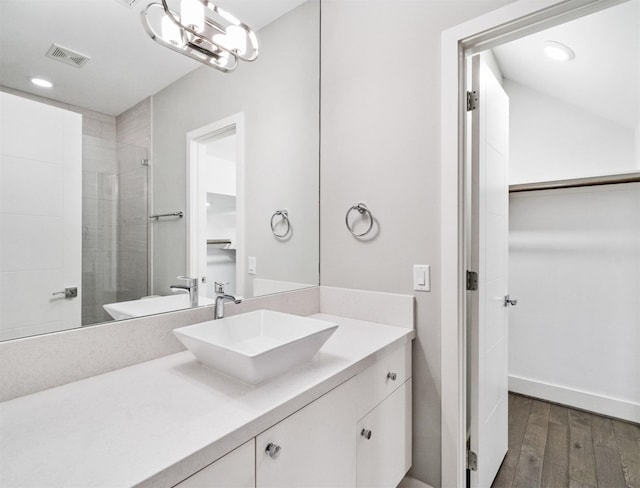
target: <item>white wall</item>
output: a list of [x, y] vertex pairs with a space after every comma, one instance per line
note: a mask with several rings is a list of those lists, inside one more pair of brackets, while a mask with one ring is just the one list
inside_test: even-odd
[[[413, 459], [412, 476], [435, 487], [440, 486], [441, 437], [440, 394], [440, 315], [439, 311], [440, 235], [440, 41], [443, 30], [508, 3], [504, 1], [419, 1], [389, 0], [367, 1], [327, 0], [322, 3], [321, 158], [321, 284], [330, 286], [415, 294], [417, 339], [414, 344], [413, 439]], [[345, 228], [344, 217], [348, 207], [358, 202], [366, 202], [377, 220], [378, 234], [369, 241], [357, 241]], [[412, 264], [431, 264], [433, 290], [428, 293], [412, 291]]]
[[503, 86], [510, 99], [510, 184], [568, 179], [636, 171], [640, 169], [635, 153], [635, 129], [623, 126], [531, 89], [508, 79], [504, 79]]
[[[185, 136], [187, 132], [240, 112], [245, 113], [245, 195], [246, 255], [257, 257], [258, 277], [317, 284], [319, 251], [318, 188], [319, 65], [318, 60], [319, 39], [318, 2], [311, 1], [291, 11], [259, 31], [261, 55], [254, 63], [242, 63], [233, 74], [225, 74], [205, 66], [190, 73], [154, 96], [153, 128], [154, 132], [154, 212], [161, 213], [186, 209], [185, 178]], [[167, 293], [169, 284], [186, 271], [186, 219], [166, 220], [154, 224], [154, 291], [160, 294]], [[294, 233], [286, 242], [278, 241], [271, 233], [269, 222], [274, 210], [288, 208]]]
[[513, 390], [640, 422], [640, 267], [640, 182], [596, 187], [529, 192], [510, 194], [510, 293], [519, 303], [510, 310], [510, 333], [509, 352], [510, 386]]

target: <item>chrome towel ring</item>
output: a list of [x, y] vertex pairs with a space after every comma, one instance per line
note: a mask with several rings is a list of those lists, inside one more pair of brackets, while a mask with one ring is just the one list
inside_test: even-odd
[[[278, 238], [283, 238], [287, 236], [291, 230], [291, 226], [287, 209], [278, 210], [272, 215], [270, 223], [271, 229], [274, 236]], [[286, 230], [281, 234], [276, 233], [276, 224], [274, 221], [279, 215], [286, 224]]]
[[[345, 222], [346, 226], [350, 233], [356, 237], [361, 237], [367, 234], [372, 230], [374, 221], [373, 217], [370, 211], [365, 203], [358, 203], [358, 204], [351, 206], [348, 210], [345, 216]], [[357, 210], [360, 215], [366, 214], [369, 220], [369, 224], [367, 228], [364, 232], [360, 233], [355, 233], [349, 222], [349, 215], [353, 210]]]

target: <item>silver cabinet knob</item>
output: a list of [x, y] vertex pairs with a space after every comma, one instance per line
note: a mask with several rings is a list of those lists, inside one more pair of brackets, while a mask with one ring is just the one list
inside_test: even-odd
[[278, 457], [280, 453], [282, 447], [274, 443], [270, 443], [266, 446], [265, 453], [267, 454], [272, 458], [274, 459]]
[[509, 305], [514, 306], [516, 306], [518, 301], [517, 299], [511, 299], [509, 294], [504, 297], [504, 307], [508, 307]]
[[372, 431], [367, 429], [365, 429], [363, 428], [361, 432], [361, 436], [368, 440], [371, 439], [372, 433]]
[[387, 377], [387, 379], [390, 379], [392, 381], [396, 381], [397, 377], [397, 374], [394, 372], [388, 372]]

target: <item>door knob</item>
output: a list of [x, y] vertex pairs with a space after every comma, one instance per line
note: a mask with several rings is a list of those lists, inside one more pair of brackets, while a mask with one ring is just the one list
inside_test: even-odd
[[368, 440], [371, 439], [372, 433], [372, 431], [367, 429], [365, 429], [363, 428], [361, 432], [361, 436]]
[[387, 379], [390, 379], [392, 381], [396, 381], [397, 377], [397, 374], [394, 372], [388, 372], [387, 377]]
[[517, 299], [512, 299], [511, 300], [510, 295], [507, 294], [504, 298], [504, 307], [508, 307], [509, 305], [514, 306], [516, 306], [518, 301]]

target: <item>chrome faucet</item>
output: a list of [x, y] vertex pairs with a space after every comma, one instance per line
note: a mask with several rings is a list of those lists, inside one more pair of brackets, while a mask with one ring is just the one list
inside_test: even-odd
[[197, 307], [199, 294], [198, 293], [198, 278], [193, 278], [182, 276], [178, 276], [177, 279], [186, 281], [188, 285], [171, 285], [170, 288], [172, 291], [185, 290], [189, 293], [191, 307]]
[[221, 283], [215, 282], [215, 290], [216, 294], [215, 305], [215, 318], [218, 319], [224, 318], [224, 302], [232, 302], [237, 304], [241, 303], [242, 300], [235, 297], [224, 292], [224, 285], [229, 283]]

